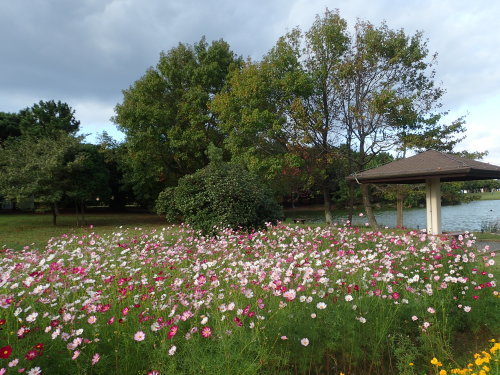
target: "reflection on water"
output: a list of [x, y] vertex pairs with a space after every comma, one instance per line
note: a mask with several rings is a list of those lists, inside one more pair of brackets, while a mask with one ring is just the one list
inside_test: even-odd
[[[479, 231], [486, 226], [490, 226], [495, 224], [500, 223], [500, 200], [482, 200], [458, 205], [442, 207], [442, 231]], [[404, 226], [409, 228], [418, 229], [426, 229], [426, 212], [425, 208], [417, 208], [415, 209], [406, 209], [404, 212]], [[388, 210], [376, 211], [375, 215], [378, 222], [381, 226], [395, 227], [396, 221], [396, 209]], [[315, 213], [309, 213], [305, 215], [309, 221], [314, 221], [319, 222], [324, 220], [323, 211], [318, 211]], [[362, 225], [367, 221], [365, 217], [356, 216], [352, 218], [355, 225]], [[346, 215], [335, 216], [335, 220], [339, 223], [346, 219]], [[296, 216], [302, 215], [297, 212]]]

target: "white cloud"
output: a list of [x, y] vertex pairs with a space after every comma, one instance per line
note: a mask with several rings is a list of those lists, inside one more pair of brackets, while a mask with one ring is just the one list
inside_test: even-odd
[[75, 104], [73, 107], [75, 111], [75, 116], [80, 122], [80, 134], [90, 134], [86, 139], [91, 142], [95, 142], [98, 135], [105, 131], [114, 138], [118, 140], [123, 140], [124, 136], [110, 120], [114, 113], [114, 103], [103, 103], [102, 101], [82, 100]]

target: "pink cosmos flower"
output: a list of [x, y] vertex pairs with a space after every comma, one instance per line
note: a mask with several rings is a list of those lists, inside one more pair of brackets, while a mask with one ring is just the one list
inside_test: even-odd
[[90, 316], [87, 321], [88, 321], [89, 324], [93, 324], [96, 323], [97, 319], [95, 316]]
[[80, 355], [80, 351], [79, 350], [75, 350], [71, 359], [74, 360]]
[[300, 341], [303, 346], [308, 346], [309, 344], [309, 339], [307, 338], [302, 338], [301, 341]]
[[206, 326], [201, 329], [201, 335], [205, 338], [207, 338], [211, 336], [212, 335], [212, 331], [210, 327]]
[[92, 365], [94, 365], [99, 362], [100, 358], [100, 355], [97, 353], [95, 353], [92, 358]]
[[144, 340], [145, 338], [145, 333], [142, 331], [137, 331], [134, 335], [134, 340], [139, 342]]
[[291, 289], [283, 293], [283, 297], [287, 299], [289, 301], [291, 301], [296, 298], [296, 291], [293, 289]]

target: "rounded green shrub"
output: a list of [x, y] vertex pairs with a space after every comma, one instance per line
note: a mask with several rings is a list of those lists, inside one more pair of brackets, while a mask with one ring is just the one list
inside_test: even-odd
[[166, 215], [168, 221], [183, 221], [205, 233], [214, 233], [220, 228], [247, 229], [263, 227], [266, 222], [273, 222], [282, 217], [282, 211], [280, 205], [274, 200], [272, 191], [253, 174], [242, 167], [231, 163], [217, 162], [197, 171], [193, 174], [182, 177], [175, 188], [168, 188], [159, 195], [156, 205], [157, 213]]

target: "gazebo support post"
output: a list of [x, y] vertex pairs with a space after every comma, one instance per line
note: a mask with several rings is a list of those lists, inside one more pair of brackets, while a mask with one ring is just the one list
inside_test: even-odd
[[426, 178], [426, 199], [427, 221], [427, 233], [433, 235], [442, 234], [441, 219], [441, 198], [440, 177], [434, 177], [432, 178]]

